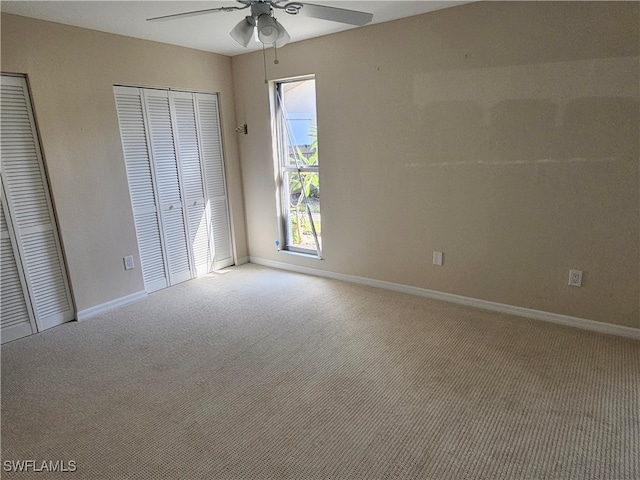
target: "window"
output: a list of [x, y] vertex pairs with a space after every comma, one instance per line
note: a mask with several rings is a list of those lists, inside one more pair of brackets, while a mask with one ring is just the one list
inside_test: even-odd
[[274, 124], [275, 152], [278, 176], [278, 185], [279, 207], [281, 218], [281, 244], [285, 250], [321, 256], [321, 226], [317, 120], [315, 98], [315, 80], [311, 76], [306, 78], [276, 82], [274, 92], [275, 120]]

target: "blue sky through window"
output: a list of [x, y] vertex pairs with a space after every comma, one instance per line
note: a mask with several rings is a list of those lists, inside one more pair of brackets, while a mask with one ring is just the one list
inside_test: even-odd
[[306, 145], [311, 145], [314, 140], [309, 136], [310, 128], [312, 121], [312, 113], [289, 113], [285, 116], [288, 123], [292, 138], [288, 142], [289, 145], [297, 146]]

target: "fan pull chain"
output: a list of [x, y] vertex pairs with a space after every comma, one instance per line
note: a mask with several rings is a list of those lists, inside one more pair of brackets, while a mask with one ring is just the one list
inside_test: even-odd
[[277, 46], [275, 42], [274, 41], [273, 47], [274, 45], [274, 49], [275, 55], [274, 64], [277, 65], [279, 64], [279, 61], [277, 55]]
[[267, 75], [266, 56], [265, 48], [265, 44], [263, 42], [262, 47], [263, 56], [264, 76], [264, 83], [267, 84], [268, 84]]

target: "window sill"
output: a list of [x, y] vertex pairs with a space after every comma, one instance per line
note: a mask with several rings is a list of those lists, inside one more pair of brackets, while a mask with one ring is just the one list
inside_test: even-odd
[[298, 252], [287, 250], [280, 249], [278, 252], [284, 254], [294, 256], [316, 260], [324, 260], [323, 257], [317, 255], [312, 253], [306, 253]]

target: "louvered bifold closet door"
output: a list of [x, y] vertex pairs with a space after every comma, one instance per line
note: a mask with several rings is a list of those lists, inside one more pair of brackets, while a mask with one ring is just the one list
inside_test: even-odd
[[15, 246], [15, 239], [12, 239], [12, 227], [8, 225], [8, 220], [5, 215], [5, 198], [0, 184], [0, 191], [2, 198], [0, 205], [0, 274], [1, 278], [0, 299], [0, 336], [3, 343], [37, 332], [34, 318], [28, 301], [26, 285], [22, 273], [22, 269], [17, 257], [19, 255]]
[[204, 172], [206, 192], [206, 206], [210, 221], [210, 234], [213, 238], [214, 250], [214, 269], [223, 268], [234, 264], [228, 206], [221, 137], [217, 95], [211, 94], [195, 94], [197, 119], [200, 133], [200, 143], [204, 168]]
[[15, 241], [36, 323], [38, 331], [72, 320], [75, 315], [49, 192], [25, 78], [2, 75], [0, 99], [1, 105], [1, 174], [6, 200], [5, 213], [11, 220]]
[[115, 86], [114, 89], [122, 142], [139, 250], [143, 277], [146, 291], [152, 292], [168, 286], [168, 278], [165, 268], [158, 211], [156, 207], [157, 201], [154, 186], [147, 134], [145, 126], [144, 111], [140, 88]]
[[178, 167], [174, 142], [174, 136], [170, 111], [169, 96], [168, 91], [144, 89], [142, 93], [146, 112], [146, 116], [151, 148], [151, 155], [157, 190], [166, 261], [169, 277], [169, 284], [173, 285], [192, 278], [185, 219], [183, 209]]
[[188, 243], [195, 275], [200, 276], [209, 272], [212, 267], [212, 258], [208, 232], [208, 224], [205, 206], [205, 191], [204, 187], [197, 125], [194, 100], [194, 94], [187, 92], [170, 92], [172, 110], [174, 114], [176, 149], [178, 153], [184, 207], [186, 212], [187, 222]]

